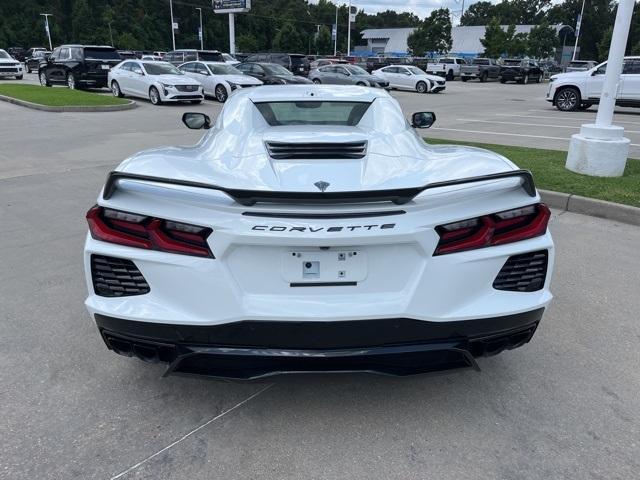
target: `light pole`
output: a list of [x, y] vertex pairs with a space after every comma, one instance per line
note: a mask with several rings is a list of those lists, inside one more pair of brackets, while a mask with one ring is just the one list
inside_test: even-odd
[[47, 13], [41, 13], [40, 15], [45, 17], [45, 29], [47, 34], [50, 47], [50, 51], [53, 51], [52, 44], [48, 19], [48, 17], [49, 17], [54, 15]]
[[170, 5], [171, 24], [172, 40], [173, 50], [177, 49], [176, 48], [175, 41], [175, 25], [174, 21], [172, 4], [172, 0], [169, 1]]
[[576, 36], [573, 54], [572, 59], [572, 61], [575, 61], [576, 57], [577, 49], [579, 38], [580, 33], [583, 14], [586, 0], [583, 0], [581, 10], [580, 17], [579, 15], [578, 20], [575, 31]]
[[349, 0], [348, 11], [348, 29], [347, 50], [347, 56], [350, 56], [350, 50], [351, 44], [350, 46], [351, 32], [351, 0]]
[[203, 43], [203, 33], [202, 14], [202, 8], [198, 7], [195, 9], [199, 11], [200, 19], [200, 26], [199, 30], [200, 46], [201, 50], [204, 50]]
[[624, 137], [624, 128], [612, 125], [614, 111], [618, 88], [620, 84], [623, 64], [630, 24], [635, 0], [620, 0], [618, 6], [600, 99], [595, 124], [586, 124], [581, 126], [580, 133], [572, 136], [566, 163], [566, 168], [575, 172], [596, 176], [621, 176], [624, 172], [629, 148], [630, 140]]
[[335, 24], [334, 49], [334, 57], [337, 56], [337, 40], [338, 22], [338, 12], [339, 8], [337, 4], [336, 6]]
[[110, 36], [111, 46], [114, 46], [114, 44], [112, 32], [112, 26], [111, 28], [112, 21], [108, 22]]

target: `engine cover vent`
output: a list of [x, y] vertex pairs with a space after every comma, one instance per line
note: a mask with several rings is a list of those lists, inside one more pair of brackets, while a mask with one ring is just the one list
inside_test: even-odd
[[358, 159], [362, 158], [366, 155], [367, 141], [360, 141], [358, 142], [334, 143], [299, 143], [277, 142], [266, 142], [266, 148], [271, 158], [276, 159]]

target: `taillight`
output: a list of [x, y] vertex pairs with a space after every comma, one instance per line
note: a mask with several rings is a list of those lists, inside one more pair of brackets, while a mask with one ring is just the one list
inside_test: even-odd
[[88, 211], [86, 216], [91, 234], [94, 239], [117, 244], [139, 248], [189, 255], [214, 258], [206, 240], [212, 232], [210, 228], [156, 218], [95, 206]]
[[441, 255], [468, 250], [504, 244], [527, 239], [542, 235], [546, 232], [548, 222], [550, 218], [550, 209], [544, 204], [540, 203], [519, 208], [438, 226], [435, 230], [441, 238], [433, 255]]

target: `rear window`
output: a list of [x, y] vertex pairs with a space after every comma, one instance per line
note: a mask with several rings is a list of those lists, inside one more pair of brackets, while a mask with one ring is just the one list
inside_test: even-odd
[[473, 60], [473, 62], [474, 65], [489, 65], [489, 63], [490, 63], [488, 59], [477, 59]]
[[120, 60], [121, 58], [119, 54], [115, 49], [101, 48], [84, 48], [84, 53], [85, 59], [115, 60]]
[[301, 55], [290, 55], [291, 63], [293, 65], [299, 65], [304, 63], [305, 59], [305, 57]]
[[225, 62], [224, 58], [221, 53], [217, 52], [199, 52], [198, 55], [200, 60], [207, 61], [212, 61]]
[[511, 60], [509, 59], [505, 59], [503, 62], [504, 65], [511, 66], [520, 66], [522, 62], [522, 61], [517, 59]]
[[369, 102], [314, 101], [313, 101], [304, 101], [300, 102], [261, 102], [255, 104], [267, 123], [272, 126], [293, 125], [330, 125], [353, 126], [357, 125], [370, 105]]

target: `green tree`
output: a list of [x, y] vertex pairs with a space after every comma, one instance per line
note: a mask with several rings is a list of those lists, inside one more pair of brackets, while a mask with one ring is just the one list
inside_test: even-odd
[[503, 29], [498, 18], [494, 16], [486, 26], [484, 38], [483, 37], [480, 41], [485, 49], [484, 56], [495, 58], [500, 56], [506, 52], [507, 48], [507, 42], [508, 38], [507, 33]]
[[460, 20], [460, 26], [484, 26], [488, 24], [491, 19], [495, 16], [495, 5], [488, 1], [480, 1], [469, 6], [463, 14]]
[[275, 35], [273, 45], [273, 49], [283, 52], [292, 53], [304, 51], [302, 37], [291, 22], [286, 22]]
[[613, 30], [613, 26], [609, 26], [605, 31], [601, 40], [597, 43], [598, 59], [602, 60], [606, 60], [608, 57], [609, 50], [611, 42]]
[[321, 26], [319, 29], [316, 40], [316, 50], [319, 54], [323, 55], [327, 55], [333, 52], [333, 44], [330, 30], [325, 26]]
[[72, 31], [74, 40], [77, 43], [98, 43], [93, 41], [92, 41], [95, 35], [92, 18], [92, 12], [87, 1], [88, 0], [76, 0], [73, 4], [71, 16]]
[[258, 50], [258, 44], [257, 39], [253, 35], [249, 33], [245, 33], [237, 36], [236, 39], [236, 47], [239, 52], [253, 52]]
[[551, 57], [555, 53], [555, 49], [558, 44], [558, 36], [554, 28], [553, 29], [545, 19], [538, 25], [533, 27], [529, 33], [528, 40], [527, 53], [532, 57], [542, 59]]
[[448, 53], [451, 49], [452, 44], [451, 29], [452, 29], [451, 22], [450, 13], [447, 8], [441, 8], [436, 10], [432, 11], [431, 15], [408, 37], [408, 45], [411, 52], [415, 55], [422, 55], [428, 52], [433, 52], [439, 54]]

